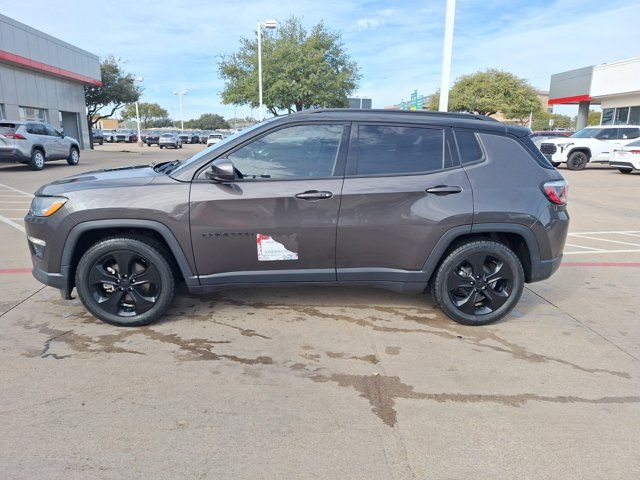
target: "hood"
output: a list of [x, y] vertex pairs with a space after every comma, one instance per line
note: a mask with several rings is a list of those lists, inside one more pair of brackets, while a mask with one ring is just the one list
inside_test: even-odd
[[124, 167], [109, 169], [97, 170], [63, 178], [44, 185], [37, 190], [36, 195], [60, 195], [69, 192], [81, 190], [127, 186], [146, 185], [158, 176], [163, 174], [154, 171], [152, 165], [141, 165], [139, 166]]

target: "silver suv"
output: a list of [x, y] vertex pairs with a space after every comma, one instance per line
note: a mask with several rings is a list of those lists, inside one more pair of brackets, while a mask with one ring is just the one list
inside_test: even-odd
[[172, 132], [170, 133], [166, 133], [162, 134], [159, 138], [159, 146], [161, 149], [171, 147], [176, 148], [182, 148], [182, 141], [178, 134]]
[[48, 124], [34, 121], [2, 121], [0, 125], [0, 160], [27, 164], [34, 170], [42, 170], [46, 161], [66, 159], [69, 165], [78, 165], [80, 157], [78, 141], [71, 137], [66, 136]]

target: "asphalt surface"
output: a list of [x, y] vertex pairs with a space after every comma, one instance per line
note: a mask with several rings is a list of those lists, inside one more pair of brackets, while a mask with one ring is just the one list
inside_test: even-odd
[[14, 165], [0, 165], [0, 329], [0, 473], [6, 479], [61, 478], [248, 478], [398, 479], [527, 478], [532, 479], [637, 478], [640, 466], [640, 303], [637, 292], [640, 279], [640, 174], [626, 175], [601, 167], [563, 173], [570, 182], [571, 231], [562, 268], [549, 281], [528, 285], [518, 307], [503, 321], [487, 327], [461, 327], [445, 317], [427, 295], [405, 295], [365, 288], [281, 288], [232, 290], [209, 296], [178, 296], [163, 322], [144, 328], [121, 329], [94, 320], [76, 300], [67, 301], [32, 278], [22, 221], [32, 194], [42, 183], [85, 170], [187, 157], [203, 147], [193, 145], [176, 151], [126, 145], [109, 145], [81, 155], [81, 165], [49, 164], [39, 173]]

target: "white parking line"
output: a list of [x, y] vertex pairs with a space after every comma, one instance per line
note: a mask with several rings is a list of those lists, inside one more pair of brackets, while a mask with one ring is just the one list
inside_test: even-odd
[[595, 251], [597, 252], [591, 251], [577, 251], [563, 252], [563, 255], [568, 255], [589, 254], [596, 255], [601, 254], [624, 253], [640, 253], [640, 249], [632, 249], [630, 250], [609, 250]]
[[21, 225], [4, 216], [0, 215], [0, 222], [2, 222], [22, 232], [22, 233], [26, 233], [25, 228]]
[[21, 194], [29, 197], [33, 197], [34, 195], [29, 193], [15, 188], [4, 184], [0, 183], [0, 188], [1, 186], [3, 190], [10, 190]]
[[[565, 255], [594, 254], [629, 253], [635, 253], [640, 252], [640, 243], [627, 242], [620, 240], [626, 238], [623, 236], [640, 237], [640, 231], [636, 230], [629, 230], [615, 231], [607, 230], [605, 231], [571, 232], [568, 235], [566, 246], [571, 247], [570, 251], [563, 252]], [[595, 242], [600, 242], [604, 247], [597, 248], [593, 246], [580, 245], [580, 240], [589, 240], [592, 245]], [[613, 243], [619, 245], [625, 245], [636, 248], [621, 249], [620, 247], [613, 249], [608, 249], [606, 243]], [[619, 239], [610, 238], [613, 236]]]
[[596, 248], [583, 246], [574, 244], [566, 243], [564, 244], [567, 246], [568, 246], [585, 249], [593, 251], [601, 252], [604, 251], [604, 250]]
[[581, 238], [595, 240], [614, 243], [619, 244], [627, 245], [631, 246], [640, 247], [640, 244], [634, 243], [624, 242], [616, 240], [607, 239], [603, 238], [599, 238], [591, 236], [583, 235], [573, 235], [579, 238]]

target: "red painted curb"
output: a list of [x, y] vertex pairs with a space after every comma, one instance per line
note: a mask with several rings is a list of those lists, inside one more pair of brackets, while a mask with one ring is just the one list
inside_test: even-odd
[[0, 269], [0, 274], [7, 274], [26, 273], [31, 273], [32, 269], [30, 268], [16, 268], [12, 269]]

